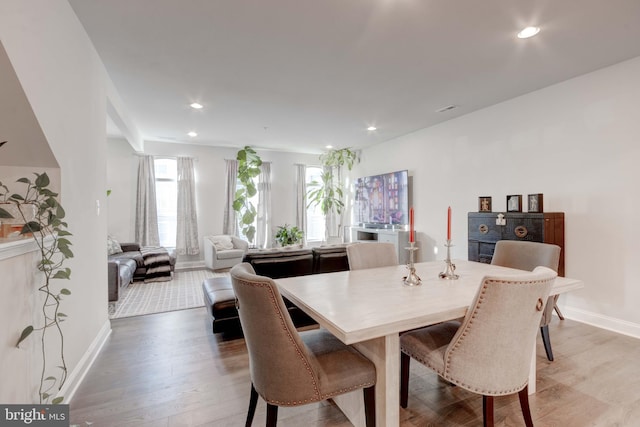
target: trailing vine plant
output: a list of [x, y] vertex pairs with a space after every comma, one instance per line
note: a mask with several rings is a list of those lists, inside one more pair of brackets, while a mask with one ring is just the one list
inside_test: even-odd
[[258, 154], [250, 146], [246, 146], [237, 152], [238, 168], [238, 180], [240, 183], [236, 191], [233, 203], [233, 209], [239, 214], [239, 218], [238, 222], [242, 233], [251, 244], [255, 238], [256, 230], [254, 223], [257, 213], [256, 208], [253, 204], [250, 199], [257, 194], [257, 188], [254, 180], [260, 173], [260, 168], [262, 161]]
[[[15, 181], [27, 185], [24, 194], [10, 193], [8, 187], [0, 182], [0, 201], [15, 205], [24, 224], [20, 231], [20, 235], [31, 235], [38, 247], [40, 254], [40, 259], [37, 266], [44, 276], [44, 282], [38, 289], [43, 298], [41, 324], [28, 326], [23, 329], [16, 344], [17, 347], [34, 332], [39, 332], [42, 361], [40, 380], [38, 392], [40, 404], [46, 403], [56, 394], [55, 387], [59, 392], [66, 380], [68, 372], [64, 354], [64, 336], [61, 324], [68, 316], [60, 310], [61, 300], [72, 293], [67, 288], [53, 289], [52, 279], [70, 279], [71, 270], [63, 265], [66, 259], [74, 257], [70, 248], [71, 242], [66, 238], [72, 234], [67, 231], [68, 224], [64, 221], [65, 211], [57, 200], [58, 194], [49, 189], [50, 179], [46, 173], [36, 174], [34, 182], [27, 178], [22, 178]], [[50, 375], [50, 359], [55, 357], [47, 353], [47, 345], [51, 345], [49, 334], [54, 336], [59, 344], [59, 353], [55, 356], [60, 364], [56, 366], [61, 372], [56, 375]], [[13, 218], [12, 214], [0, 207], [0, 218]], [[50, 403], [57, 404], [64, 400], [64, 396], [55, 396]], [[31, 217], [34, 210], [36, 216]]]

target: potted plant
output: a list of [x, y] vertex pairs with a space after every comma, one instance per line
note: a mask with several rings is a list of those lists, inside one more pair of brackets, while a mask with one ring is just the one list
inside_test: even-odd
[[[307, 193], [308, 207], [316, 206], [320, 206], [321, 211], [325, 217], [325, 235], [328, 241], [331, 236], [335, 236], [341, 239], [342, 233], [342, 215], [344, 208], [344, 194], [343, 190], [344, 184], [342, 174], [342, 167], [345, 166], [350, 170], [357, 159], [357, 153], [349, 148], [344, 148], [337, 150], [332, 150], [319, 156], [323, 167], [323, 172], [321, 175], [321, 182], [317, 181], [313, 181], [307, 185], [309, 189]], [[336, 216], [337, 221], [331, 222], [331, 216]]]
[[[61, 324], [68, 316], [60, 310], [62, 299], [72, 293], [66, 288], [54, 287], [52, 281], [56, 279], [69, 279], [71, 270], [62, 266], [68, 258], [72, 258], [71, 242], [66, 238], [72, 234], [67, 231], [67, 224], [64, 220], [65, 212], [57, 199], [58, 194], [49, 189], [50, 180], [46, 173], [37, 174], [34, 181], [24, 177], [16, 181], [27, 185], [23, 194], [11, 193], [8, 187], [0, 183], [0, 201], [14, 206], [18, 216], [24, 224], [20, 231], [20, 235], [32, 237], [40, 251], [40, 259], [37, 266], [44, 276], [43, 283], [38, 289], [42, 296], [40, 324], [30, 325], [24, 328], [16, 344], [17, 347], [34, 332], [40, 333], [42, 361], [38, 391], [40, 404], [46, 403], [53, 397], [51, 403], [55, 404], [63, 402], [63, 396], [55, 396], [54, 387], [59, 391], [65, 382], [68, 374], [64, 351], [64, 337]], [[13, 218], [12, 214], [6, 209], [0, 208], [0, 218]], [[52, 370], [59, 373], [53, 375]], [[47, 348], [53, 348], [52, 353]]]
[[283, 226], [278, 226], [278, 230], [275, 235], [275, 239], [282, 247], [287, 246], [299, 244], [303, 243], [303, 239], [304, 235], [303, 231], [296, 226], [289, 226], [287, 223]]
[[239, 214], [239, 226], [243, 234], [251, 244], [255, 238], [256, 230], [254, 223], [257, 213], [256, 209], [250, 199], [257, 194], [257, 190], [254, 180], [260, 173], [260, 168], [262, 161], [256, 152], [250, 146], [246, 146], [237, 152], [238, 168], [238, 180], [240, 184], [236, 191], [233, 203], [233, 210]]

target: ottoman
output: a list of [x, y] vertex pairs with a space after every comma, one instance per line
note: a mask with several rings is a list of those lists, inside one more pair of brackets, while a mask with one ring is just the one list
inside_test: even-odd
[[[213, 333], [222, 333], [233, 335], [240, 334], [242, 330], [238, 314], [235, 303], [235, 294], [232, 287], [231, 279], [228, 275], [224, 277], [220, 277], [205, 279], [202, 284], [205, 305], [211, 317]], [[293, 322], [296, 327], [302, 327], [316, 324], [314, 320], [285, 298], [284, 301]]]

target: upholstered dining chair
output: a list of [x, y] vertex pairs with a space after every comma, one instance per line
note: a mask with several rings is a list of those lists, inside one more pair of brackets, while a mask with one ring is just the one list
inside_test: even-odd
[[267, 402], [267, 427], [276, 426], [278, 406], [296, 406], [320, 401], [354, 390], [363, 389], [366, 425], [370, 427], [375, 425], [375, 390], [376, 374], [375, 365], [353, 348], [344, 344], [324, 329], [307, 331], [300, 333], [295, 329], [276, 284], [269, 277], [257, 276], [249, 263], [242, 263], [233, 267], [230, 272], [239, 316], [249, 355], [251, 386], [251, 394], [246, 426], [251, 426], [259, 395]]
[[[538, 266], [545, 266], [557, 272], [559, 263], [561, 248], [557, 245], [535, 242], [502, 240], [496, 243], [495, 249], [491, 264], [523, 270], [531, 271]], [[549, 326], [559, 295], [555, 295], [549, 297], [542, 316], [540, 325], [540, 329], [546, 354], [549, 361], [554, 360], [549, 331]]]
[[395, 245], [393, 243], [379, 242], [374, 242], [370, 243], [357, 243], [348, 245], [346, 249], [350, 270], [355, 270], [398, 265], [398, 257]]
[[483, 410], [484, 426], [493, 426], [493, 400], [495, 396], [518, 393], [522, 412], [527, 426], [533, 425], [528, 402], [528, 382], [532, 353], [532, 347], [545, 303], [557, 273], [546, 267], [537, 267], [534, 271], [515, 275], [493, 276], [484, 277], [472, 303], [462, 321], [451, 321], [407, 332], [400, 337], [401, 351], [401, 388], [400, 401], [403, 408], [408, 406], [409, 365], [412, 357], [434, 371], [444, 379], [466, 390], [483, 395]]

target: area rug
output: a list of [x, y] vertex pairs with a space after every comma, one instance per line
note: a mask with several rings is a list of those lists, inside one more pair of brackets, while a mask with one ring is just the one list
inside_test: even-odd
[[135, 282], [129, 285], [121, 295], [119, 301], [115, 304], [111, 304], [109, 308], [109, 317], [113, 319], [200, 307], [204, 306], [202, 283], [207, 278], [228, 276], [229, 272], [217, 273], [207, 270], [194, 270], [192, 271], [181, 271], [175, 272], [172, 281], [147, 283], [141, 282]]

